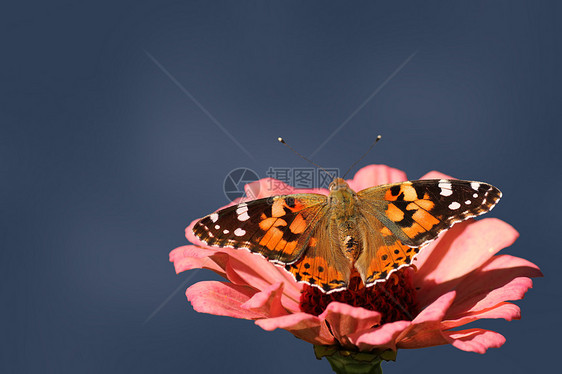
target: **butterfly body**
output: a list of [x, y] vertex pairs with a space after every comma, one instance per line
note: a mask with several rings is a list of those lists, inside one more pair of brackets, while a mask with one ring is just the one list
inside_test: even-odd
[[411, 264], [419, 249], [457, 222], [482, 214], [492, 209], [502, 195], [498, 189], [486, 183], [446, 179], [412, 181], [376, 186], [356, 192], [341, 178], [335, 178], [330, 185], [329, 195], [311, 194], [282, 195], [240, 203], [206, 216], [196, 223], [193, 229], [195, 235], [212, 247], [243, 248], [260, 255], [290, 272], [296, 280], [319, 288], [328, 293], [346, 289], [352, 273], [357, 272], [367, 287], [386, 280], [391, 273]]
[[360, 253], [361, 249], [360, 243], [357, 238], [360, 236], [357, 219], [359, 215], [358, 204], [360, 203], [356, 194], [342, 178], [336, 178], [330, 185], [330, 193], [328, 199], [328, 214], [331, 214], [332, 225], [328, 226], [336, 229], [333, 235], [338, 243], [337, 248], [344, 253], [352, 265]]

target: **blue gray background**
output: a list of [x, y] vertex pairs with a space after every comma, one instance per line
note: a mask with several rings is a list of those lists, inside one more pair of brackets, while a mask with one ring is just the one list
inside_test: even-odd
[[365, 151], [378, 133], [384, 138], [361, 164], [383, 163], [405, 170], [412, 179], [434, 169], [462, 178], [489, 181], [502, 189], [505, 197], [491, 215], [515, 225], [522, 237], [505, 252], [537, 262], [545, 274], [521, 302], [522, 321], [485, 321], [474, 324], [504, 333], [508, 343], [482, 356], [463, 352], [449, 346], [399, 352], [397, 362], [385, 364], [385, 372], [481, 373], [548, 371], [559, 355], [560, 263], [560, 168], [561, 4], [555, 1], [429, 2], [321, 1], [126, 1], [116, 2], [29, 1], [4, 6], [0, 19], [2, 55], [0, 60], [1, 282], [1, 372], [103, 372], [330, 373], [327, 361], [315, 361], [311, 346], [283, 331], [266, 332], [246, 321], [195, 313], [184, 297], [184, 289], [197, 281], [217, 278], [209, 272], [175, 274], [167, 252], [185, 243], [184, 226], [227, 202], [221, 187], [227, 173], [237, 167], [249, 167], [263, 176], [268, 167], [309, 166], [275, 141], [281, 135], [304, 154], [312, 154], [344, 121], [346, 125], [313, 156], [321, 165], [345, 169]]

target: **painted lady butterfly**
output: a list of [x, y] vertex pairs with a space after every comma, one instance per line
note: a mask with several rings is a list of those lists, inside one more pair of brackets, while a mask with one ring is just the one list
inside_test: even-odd
[[458, 180], [420, 180], [376, 186], [355, 193], [342, 178], [335, 178], [331, 184], [329, 196], [317, 194], [299, 194], [271, 197], [241, 203], [208, 215], [197, 222], [193, 229], [195, 235], [208, 245], [217, 247], [242, 248], [262, 255], [271, 262], [282, 266], [293, 275], [296, 280], [319, 288], [327, 293], [343, 290], [347, 287], [352, 271], [356, 270], [367, 287], [386, 280], [392, 272], [410, 265], [421, 248], [455, 223], [490, 211], [501, 197], [501, 191], [486, 183]]

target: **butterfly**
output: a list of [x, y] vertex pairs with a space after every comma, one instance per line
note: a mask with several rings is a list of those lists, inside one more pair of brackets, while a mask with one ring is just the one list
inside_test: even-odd
[[274, 264], [282, 266], [294, 276], [295, 280], [318, 288], [327, 294], [346, 289], [353, 272], [357, 272], [366, 287], [385, 281], [394, 271], [410, 265], [420, 249], [456, 223], [489, 212], [501, 198], [501, 192], [495, 187], [487, 183], [448, 179], [416, 180], [376, 186], [354, 192], [343, 178], [335, 178], [330, 185], [328, 196], [309, 193], [275, 196], [240, 203], [213, 213], [199, 220], [193, 227], [194, 234], [208, 246], [228, 248], [242, 248], [261, 255]]

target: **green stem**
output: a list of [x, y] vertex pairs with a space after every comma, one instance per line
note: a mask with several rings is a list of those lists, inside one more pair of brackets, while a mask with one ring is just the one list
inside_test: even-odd
[[381, 363], [384, 360], [395, 360], [396, 356], [396, 351], [388, 350], [380, 352], [359, 352], [349, 351], [337, 346], [321, 346], [315, 345], [314, 348], [317, 359], [321, 359], [322, 357], [326, 357], [335, 373], [340, 374], [382, 374]]

